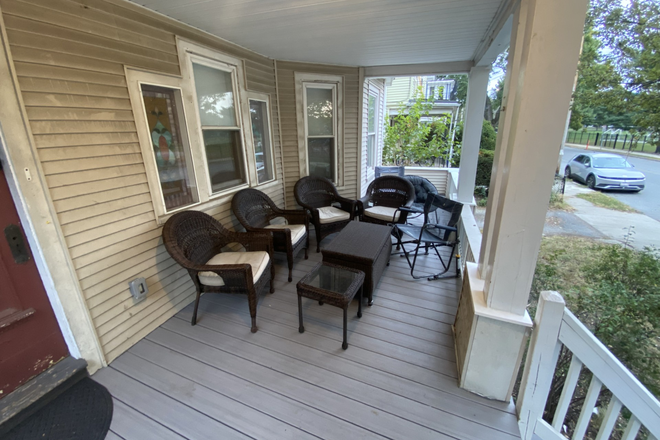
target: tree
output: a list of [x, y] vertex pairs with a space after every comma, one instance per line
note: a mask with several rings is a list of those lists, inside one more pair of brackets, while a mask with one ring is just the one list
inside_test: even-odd
[[[433, 99], [426, 99], [420, 86], [417, 91], [414, 101], [408, 104], [403, 103], [398, 110], [398, 114], [393, 117], [392, 124], [386, 124], [383, 157], [383, 162], [398, 165], [412, 164], [423, 165], [433, 165], [438, 158], [446, 160], [448, 156], [451, 141], [450, 124], [449, 118], [444, 116], [431, 118], [430, 112], [433, 107]], [[422, 118], [430, 119], [429, 123], [421, 122]]]
[[657, 0], [593, 0], [585, 27], [585, 37], [578, 75], [578, 82], [574, 96], [572, 127], [579, 128], [593, 116], [598, 117], [597, 108], [603, 107], [606, 113], [623, 118], [630, 118], [631, 123], [640, 131], [650, 133], [657, 148], [656, 152], [660, 153], [660, 5]]

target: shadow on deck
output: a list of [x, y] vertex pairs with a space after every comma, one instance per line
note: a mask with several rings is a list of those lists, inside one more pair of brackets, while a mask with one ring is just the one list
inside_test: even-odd
[[[363, 308], [363, 318], [356, 318], [357, 301], [349, 308], [348, 350], [341, 350], [342, 330], [341, 309], [304, 299], [305, 334], [298, 333], [296, 284], [322, 257], [311, 251], [309, 261], [299, 257], [294, 266], [294, 281], [288, 284], [285, 260], [277, 256], [275, 293], [261, 298], [257, 315], [258, 332], [251, 335], [247, 301], [243, 296], [210, 293], [201, 299], [198, 325], [190, 326], [191, 304], [92, 377], [107, 387], [114, 397], [115, 411], [108, 439], [301, 439], [311, 438], [338, 439], [387, 438], [394, 439], [436, 439], [512, 440], [520, 438], [513, 405], [484, 399], [458, 388], [452, 330], [461, 280], [413, 281], [405, 260], [394, 255], [374, 295], [375, 305]], [[431, 256], [422, 264], [433, 263]]]

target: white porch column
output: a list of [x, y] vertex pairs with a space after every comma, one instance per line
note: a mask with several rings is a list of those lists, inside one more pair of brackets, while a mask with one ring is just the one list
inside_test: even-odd
[[531, 323], [526, 308], [540, 244], [558, 154], [562, 139], [580, 48], [588, 0], [521, 0], [515, 11], [501, 117], [479, 264], [468, 263], [455, 326], [456, 346], [461, 386], [477, 393], [501, 400], [509, 400]]
[[478, 156], [482, 130], [490, 66], [478, 66], [471, 68], [468, 78], [468, 87], [461, 153], [460, 168], [457, 195], [457, 200], [463, 203], [472, 203], [476, 176]]

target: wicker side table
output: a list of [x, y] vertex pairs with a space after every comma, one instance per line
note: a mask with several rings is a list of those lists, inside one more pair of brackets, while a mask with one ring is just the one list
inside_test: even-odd
[[364, 272], [328, 263], [323, 262], [318, 264], [304, 277], [297, 284], [297, 288], [299, 315], [299, 332], [304, 333], [302, 305], [302, 297], [318, 300], [320, 305], [326, 303], [343, 309], [343, 339], [342, 348], [347, 350], [347, 312], [348, 306], [359, 290], [358, 318], [362, 317], [362, 287], [365, 277]]

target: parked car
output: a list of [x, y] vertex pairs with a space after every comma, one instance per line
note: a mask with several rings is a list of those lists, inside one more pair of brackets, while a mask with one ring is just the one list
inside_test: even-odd
[[584, 154], [579, 154], [569, 161], [564, 171], [565, 177], [581, 181], [592, 189], [617, 190], [624, 190], [638, 192], [645, 188], [645, 176], [642, 172], [635, 170], [633, 165], [628, 162], [625, 158], [619, 155], [607, 153], [586, 153]]

